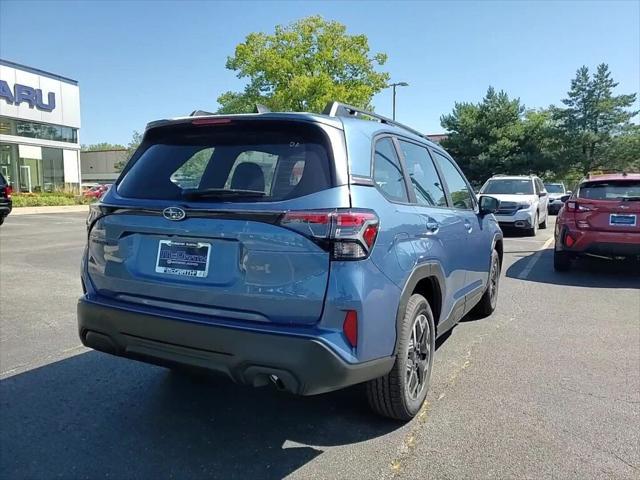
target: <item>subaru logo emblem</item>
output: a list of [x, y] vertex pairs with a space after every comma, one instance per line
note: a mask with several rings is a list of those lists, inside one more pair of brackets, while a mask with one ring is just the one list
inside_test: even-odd
[[174, 221], [178, 221], [182, 220], [187, 216], [184, 210], [178, 207], [168, 207], [163, 210], [163, 215], [166, 219]]

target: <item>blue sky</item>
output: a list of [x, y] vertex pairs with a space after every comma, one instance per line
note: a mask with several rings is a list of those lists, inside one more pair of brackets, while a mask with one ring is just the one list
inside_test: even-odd
[[[209, 1], [73, 2], [0, 0], [0, 57], [79, 80], [82, 106], [81, 143], [111, 142], [128, 143], [133, 130], [142, 130], [149, 120], [184, 115], [195, 109], [217, 109], [216, 97], [224, 90], [241, 90], [245, 83], [224, 67], [226, 58], [250, 31], [271, 32], [276, 24], [283, 24], [314, 13], [345, 23], [351, 33], [365, 33], [369, 38], [372, 52], [384, 52], [390, 56], [384, 69], [391, 72], [393, 80], [411, 83], [398, 91], [397, 119], [427, 133], [440, 133], [439, 116], [450, 111], [455, 101], [479, 101], [490, 84], [520, 98], [530, 108], [560, 103], [578, 66], [585, 64], [593, 68], [600, 62], [608, 63], [623, 94], [640, 91], [640, 1], [597, 1], [412, 2], [366, 1], [286, 2], [219, 2]], [[386, 90], [375, 97], [374, 104], [379, 113], [391, 115], [391, 94]]]

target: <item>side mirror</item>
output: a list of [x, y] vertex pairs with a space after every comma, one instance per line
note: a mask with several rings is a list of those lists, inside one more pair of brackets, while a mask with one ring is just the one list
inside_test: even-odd
[[548, 195], [549, 194], [545, 191], [541, 191], [539, 194], [539, 197], [544, 197]]
[[480, 215], [484, 215], [496, 213], [498, 211], [500, 204], [499, 200], [491, 196], [481, 195], [479, 198], [479, 211]]
[[560, 200], [564, 203], [569, 199], [571, 195], [569, 194], [567, 194], [562, 196], [561, 195]]
[[572, 193], [572, 191], [571, 190], [567, 190], [566, 193], [567, 195], [571, 195]]

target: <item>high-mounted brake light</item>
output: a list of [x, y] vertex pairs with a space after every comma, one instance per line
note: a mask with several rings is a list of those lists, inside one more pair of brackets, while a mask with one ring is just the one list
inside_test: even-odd
[[192, 125], [200, 126], [207, 125], [211, 125], [228, 124], [232, 122], [232, 120], [228, 118], [202, 118], [200, 119], [196, 119], [192, 121]]
[[321, 244], [326, 245], [331, 250], [333, 258], [339, 260], [356, 260], [366, 258], [369, 254], [375, 242], [379, 228], [379, 221], [377, 215], [371, 210], [337, 209], [328, 211], [292, 211], [285, 214], [280, 221], [280, 225], [298, 232]]

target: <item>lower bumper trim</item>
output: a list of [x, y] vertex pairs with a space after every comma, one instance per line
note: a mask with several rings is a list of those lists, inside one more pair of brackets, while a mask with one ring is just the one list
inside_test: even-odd
[[106, 306], [81, 299], [78, 304], [78, 324], [81, 341], [86, 346], [111, 354], [165, 366], [186, 366], [220, 372], [238, 383], [256, 386], [262, 386], [277, 377], [280, 387], [295, 394], [312, 395], [335, 390], [383, 376], [390, 371], [396, 358], [392, 356], [356, 364], [347, 363], [322, 342], [313, 338], [288, 336], [209, 325], [198, 324]]

